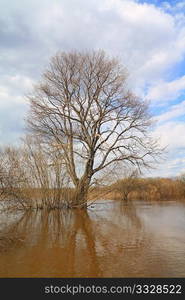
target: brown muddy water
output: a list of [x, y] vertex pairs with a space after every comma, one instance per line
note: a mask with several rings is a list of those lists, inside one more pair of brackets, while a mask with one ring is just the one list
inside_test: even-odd
[[35, 211], [24, 214], [1, 214], [0, 221], [0, 277], [185, 277], [185, 204], [174, 202], [162, 202], [152, 203], [136, 202], [126, 205], [116, 201], [108, 201], [102, 200], [86, 211], [50, 211]]

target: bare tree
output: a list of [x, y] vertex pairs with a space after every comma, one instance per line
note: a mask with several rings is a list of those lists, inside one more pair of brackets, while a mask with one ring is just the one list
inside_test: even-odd
[[23, 165], [28, 178], [29, 178], [29, 184], [32, 189], [38, 189], [40, 196], [35, 200], [37, 208], [41, 208], [45, 207], [50, 208], [58, 208], [62, 206], [67, 206], [67, 199], [62, 199], [62, 188], [67, 185], [67, 181], [68, 177], [65, 170], [65, 166], [62, 157], [58, 158], [58, 153], [55, 151], [54, 153], [48, 146], [47, 148], [43, 146], [38, 138], [32, 137], [27, 135], [24, 139], [24, 145], [22, 153], [23, 159]]
[[48, 147], [43, 147], [38, 139], [27, 136], [23, 140], [24, 143], [17, 147], [5, 147], [0, 150], [0, 208], [7, 209], [40, 209], [44, 208], [51, 209], [66, 207], [69, 207], [68, 202], [70, 202], [70, 190], [68, 186], [69, 177], [65, 169], [65, 164], [61, 157], [58, 157], [58, 153], [53, 151]]
[[125, 201], [128, 201], [128, 197], [131, 192], [136, 191], [140, 189], [140, 186], [138, 180], [139, 175], [140, 175], [137, 169], [133, 170], [131, 169], [127, 169], [122, 173], [126, 173], [122, 175], [125, 175], [123, 179], [119, 179], [114, 185], [115, 186], [115, 190], [119, 193], [120, 193], [121, 199]]
[[22, 159], [21, 155], [20, 150], [12, 147], [7, 147], [5, 148], [0, 150], [0, 200], [3, 200], [6, 204], [11, 206], [12, 202], [17, 206], [22, 208], [26, 208], [26, 204], [27, 204], [23, 196], [23, 193], [27, 180], [26, 174], [22, 168]]
[[28, 96], [30, 103], [30, 113], [28, 119], [28, 127], [34, 134], [38, 135], [47, 143], [53, 146], [64, 157], [68, 173], [75, 187], [76, 192], [74, 197], [73, 206], [77, 206], [86, 207], [87, 193], [92, 179], [95, 174], [109, 166], [124, 161], [126, 165], [132, 165], [139, 168], [150, 166], [151, 161], [160, 153], [156, 142], [150, 137], [149, 130], [151, 123], [151, 118], [148, 112], [148, 104], [129, 92], [126, 86], [127, 73], [117, 59], [109, 58], [103, 51], [81, 52], [74, 51], [69, 53], [63, 52], [57, 54], [52, 58], [49, 66], [38, 85], [36, 85], [32, 93]]

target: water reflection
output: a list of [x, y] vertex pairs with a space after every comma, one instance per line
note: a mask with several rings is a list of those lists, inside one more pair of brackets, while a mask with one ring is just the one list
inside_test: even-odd
[[[134, 203], [125, 204], [116, 202], [97, 203], [86, 212], [69, 210], [63, 211], [38, 211], [28, 212], [14, 219], [5, 226], [0, 228], [0, 277], [121, 277], [185, 277], [185, 264], [184, 260], [185, 250], [185, 242], [184, 238], [185, 230], [185, 206], [177, 203], [158, 204]], [[10, 221], [10, 216], [6, 219]]]

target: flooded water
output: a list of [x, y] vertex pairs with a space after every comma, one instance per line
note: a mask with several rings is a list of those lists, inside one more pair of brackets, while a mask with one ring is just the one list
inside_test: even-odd
[[16, 215], [1, 215], [0, 220], [0, 277], [185, 277], [185, 204], [174, 202], [163, 202], [151, 203], [137, 202], [126, 205], [116, 201], [99, 201], [86, 211], [54, 211], [48, 212], [42, 211]]

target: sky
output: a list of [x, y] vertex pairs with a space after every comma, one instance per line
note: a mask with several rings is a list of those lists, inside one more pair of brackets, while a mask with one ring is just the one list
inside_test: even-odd
[[129, 72], [128, 86], [139, 96], [150, 101], [150, 109], [156, 122], [152, 133], [155, 138], [159, 138], [160, 145], [166, 148], [165, 160], [158, 165], [156, 170], [151, 171], [149, 176], [170, 177], [185, 173], [185, 0], [174, 1], [138, 0], [42, 0], [18, 0], [10, 1], [0, 0], [0, 130], [0, 145], [16, 145], [24, 132], [25, 122], [24, 120], [27, 114], [29, 105], [25, 95], [31, 91], [33, 84], [39, 80], [42, 73], [48, 64], [50, 58], [58, 51], [104, 49], [109, 55], [118, 57]]

